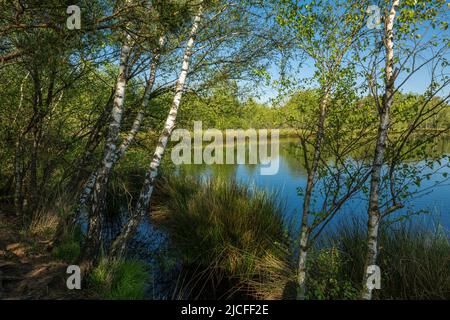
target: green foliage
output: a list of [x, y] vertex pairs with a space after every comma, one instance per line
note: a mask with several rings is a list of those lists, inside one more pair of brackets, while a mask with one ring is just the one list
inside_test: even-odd
[[64, 237], [57, 246], [54, 247], [52, 253], [53, 257], [59, 259], [68, 263], [72, 263], [76, 262], [80, 254], [81, 229], [77, 228], [76, 230], [64, 236]]
[[317, 252], [313, 251], [309, 253], [309, 259], [307, 265], [308, 276], [306, 285], [308, 289], [307, 298], [310, 299], [326, 300], [343, 299], [358, 299], [359, 295], [359, 291], [349, 280], [345, 278], [342, 268], [345, 263], [342, 253], [336, 248], [333, 247], [328, 249], [322, 249]]
[[[299, 49], [307, 54], [313, 61], [316, 69], [314, 77], [317, 81], [322, 89], [330, 90], [328, 89], [345, 74], [345, 68], [341, 67], [343, 57], [347, 51], [351, 50], [350, 45], [353, 41], [355, 47], [360, 46], [359, 35], [364, 25], [365, 17], [364, 13], [368, 6], [368, 1], [339, 1], [316, 0], [297, 2], [299, 1], [283, 0], [278, 3], [276, 20], [281, 26], [289, 32], [295, 35], [295, 42]], [[339, 25], [340, 27], [333, 27]]]
[[[82, 13], [82, 30], [68, 30], [65, 26], [67, 1], [44, 0], [40, 1], [2, 1], [0, 16], [0, 74], [3, 80], [0, 84], [0, 198], [2, 207], [17, 205], [17, 214], [26, 211], [21, 221], [34, 222], [33, 233], [50, 238], [55, 229], [48, 220], [37, 215], [42, 208], [55, 207], [56, 195], [63, 190], [74, 197], [81, 184], [101, 159], [117, 77], [117, 52], [123, 42], [124, 29], [134, 36], [119, 144], [123, 141], [139, 110], [145, 78], [160, 36], [167, 35], [155, 86], [141, 131], [124, 157], [112, 171], [108, 186], [108, 211], [115, 212], [137, 198], [159, 134], [173, 99], [173, 78], [179, 71], [182, 49], [200, 0], [170, 0], [138, 1], [126, 9], [126, 1], [78, 0]], [[365, 27], [366, 9], [373, 1], [344, 0], [272, 1], [237, 1], [234, 6], [224, 1], [204, 0], [204, 17], [215, 19], [201, 24], [189, 74], [190, 87], [186, 88], [176, 123], [177, 127], [191, 129], [194, 121], [202, 120], [205, 128], [279, 128], [292, 137], [304, 133], [305, 153], [298, 156], [304, 163], [313, 153], [312, 144], [324, 92], [330, 93], [324, 124], [324, 136], [320, 158], [340, 163], [348, 159], [372, 161], [371, 149], [378, 125], [378, 112], [362, 71], [370, 73], [376, 92], [383, 86], [382, 66], [382, 31], [367, 32]], [[279, 296], [292, 273], [287, 260], [289, 243], [281, 207], [272, 195], [231, 182], [220, 181], [210, 182], [188, 181], [171, 178], [161, 191], [168, 197], [169, 214], [165, 223], [185, 264], [196, 265], [244, 282], [247, 288], [255, 288], [257, 297]], [[404, 94], [400, 87], [394, 98], [385, 162], [395, 168], [392, 177], [383, 177], [379, 203], [389, 202], [389, 181], [397, 188], [398, 201], [408, 200], [430, 175], [435, 161], [441, 154], [435, 148], [433, 137], [449, 129], [450, 111], [446, 98], [438, 98], [448, 89], [448, 5], [445, 0], [405, 0], [400, 2], [395, 28], [395, 66], [400, 72], [397, 84], [406, 79], [421, 62], [419, 56], [436, 62], [425, 67], [437, 75], [422, 94]], [[386, 270], [386, 288], [381, 297], [448, 297], [448, 276], [447, 245], [443, 239], [435, 242], [425, 235], [414, 236], [391, 233], [384, 239], [381, 262]], [[351, 283], [360, 283], [364, 237], [356, 236], [352, 239], [341, 239], [342, 248], [312, 252], [309, 265], [311, 298], [353, 298], [355, 293]], [[134, 261], [100, 265], [92, 274], [92, 283], [100, 288], [107, 299], [142, 298], [147, 274], [143, 265]], [[258, 80], [272, 80], [272, 66], [280, 62], [282, 77], [273, 82], [289, 92], [278, 106], [260, 103], [243, 89], [258, 86]], [[293, 62], [303, 65], [303, 54], [312, 60], [314, 75], [309, 79], [289, 79], [284, 70], [289, 64], [277, 56], [293, 48], [298, 54]], [[52, 253], [57, 258], [72, 263], [80, 255], [80, 235], [78, 231], [65, 237]], [[346, 181], [335, 187], [329, 169], [345, 172], [355, 167], [320, 163], [316, 177], [338, 195], [350, 188]], [[411, 159], [424, 160], [427, 171], [405, 162]], [[384, 14], [393, 1], [383, 0], [377, 2]], [[408, 130], [414, 126], [419, 135], [409, 136]], [[434, 28], [430, 40], [422, 31]], [[174, 170], [166, 156], [164, 168]], [[27, 229], [23, 229], [23, 238], [31, 237]], [[290, 85], [302, 83], [293, 93]], [[226, 171], [232, 167], [222, 166], [219, 170]], [[366, 53], [375, 60], [368, 63]], [[408, 284], [397, 282], [402, 276]]]
[[79, 242], [66, 240], [56, 247], [54, 248], [52, 253], [55, 258], [71, 263], [76, 261], [80, 253], [80, 246]]
[[122, 260], [118, 261], [110, 262], [103, 258], [100, 263], [89, 275], [89, 285], [104, 298], [114, 300], [141, 300], [145, 298], [145, 289], [149, 279], [149, 274], [148, 265], [141, 261], [135, 260], [126, 261]]
[[57, 259], [64, 261], [68, 263], [72, 263], [76, 261], [80, 255], [80, 241], [77, 239], [70, 237], [66, 237], [68, 238], [63, 239], [63, 241], [53, 248], [52, 255]]

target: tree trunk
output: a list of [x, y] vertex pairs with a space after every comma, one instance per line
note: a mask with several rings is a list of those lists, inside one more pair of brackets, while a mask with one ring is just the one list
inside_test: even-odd
[[308, 223], [312, 194], [314, 186], [314, 180], [317, 173], [320, 157], [324, 132], [324, 128], [326, 113], [329, 97], [329, 89], [327, 89], [320, 104], [320, 111], [313, 158], [313, 162], [311, 167], [308, 171], [307, 183], [305, 193], [303, 205], [300, 238], [300, 242], [297, 275], [297, 300], [304, 300], [306, 292], [305, 282], [306, 278], [306, 264], [308, 245], [309, 232]]
[[[23, 140], [23, 136], [22, 129], [18, 128], [19, 133], [17, 137], [15, 145], [14, 168], [14, 178], [15, 182], [14, 187], [14, 200], [16, 215], [22, 218], [23, 204], [24, 199], [23, 192], [23, 178], [25, 169], [23, 163], [23, 145], [22, 147]], [[18, 111], [15, 122], [22, 108], [24, 97], [24, 88], [25, 82], [30, 74], [29, 71], [24, 78], [21, 84], [20, 89], [20, 97], [19, 104], [17, 109]]]
[[[106, 200], [106, 191], [109, 175], [114, 165], [125, 153], [128, 148], [134, 140], [140, 128], [147, 108], [149, 103], [153, 87], [156, 77], [157, 68], [159, 63], [162, 48], [166, 37], [160, 36], [159, 47], [152, 58], [152, 62], [150, 66], [150, 74], [145, 89], [141, 107], [137, 115], [127, 136], [119, 147], [113, 154], [109, 162], [108, 171], [104, 171], [102, 179], [103, 183], [101, 185], [102, 193], [96, 193], [103, 198], [96, 198], [99, 204], [97, 207], [97, 215], [101, 217], [103, 216], [103, 212]], [[84, 201], [83, 205], [89, 200], [91, 192], [93, 194], [95, 202], [96, 188], [99, 183], [99, 170], [95, 174], [91, 176], [84, 189]], [[94, 181], [93, 186], [89, 185]]]
[[202, 7], [201, 5], [194, 19], [189, 38], [184, 54], [182, 68], [176, 86], [176, 91], [168, 117], [167, 117], [163, 131], [160, 136], [158, 142], [152, 161], [146, 175], [145, 179], [136, 207], [131, 216], [123, 231], [116, 239], [113, 243], [110, 250], [110, 258], [123, 256], [126, 250], [127, 243], [136, 230], [143, 216], [147, 212], [154, 187], [154, 181], [158, 174], [158, 170], [169, 139], [174, 128], [178, 110], [181, 100], [189, 68], [192, 51], [202, 15]]
[[88, 140], [85, 146], [83, 154], [80, 158], [76, 165], [77, 174], [73, 174], [71, 171], [68, 175], [72, 175], [71, 179], [69, 183], [69, 189], [75, 193], [79, 190], [83, 190], [85, 187], [81, 188], [88, 180], [92, 173], [91, 171], [87, 169], [92, 160], [94, 152], [98, 146], [101, 142], [103, 137], [106, 136], [105, 129], [110, 117], [111, 111], [113, 106], [113, 102], [115, 94], [113, 89], [106, 103], [102, 112], [96, 121], [89, 135]]
[[20, 217], [22, 216], [23, 206], [23, 172], [22, 149], [21, 135], [20, 134], [16, 141], [15, 152], [14, 168], [15, 186], [14, 199], [16, 215]]
[[368, 216], [367, 247], [366, 259], [364, 269], [363, 288], [362, 299], [372, 300], [372, 291], [367, 286], [367, 282], [370, 275], [367, 271], [368, 267], [377, 263], [379, 230], [381, 216], [379, 208], [379, 191], [381, 179], [381, 174], [390, 122], [390, 112], [393, 102], [395, 78], [394, 69], [394, 47], [393, 30], [396, 13], [400, 0], [394, 0], [388, 16], [385, 20], [385, 40], [384, 42], [386, 53], [385, 84], [385, 91], [381, 108], [379, 111], [380, 117], [376, 146], [372, 168], [369, 199]]
[[301, 232], [300, 237], [300, 243], [298, 263], [297, 281], [298, 285], [297, 292], [297, 300], [304, 300], [306, 296], [306, 268], [307, 256], [308, 246], [309, 234], [307, 225], [302, 222]]
[[[133, 123], [132, 127], [128, 135], [115, 153], [112, 161], [113, 165], [122, 157], [129, 146], [131, 144], [140, 128], [145, 112], [149, 102], [154, 82], [156, 78], [156, 72], [160, 57], [160, 53], [156, 53], [152, 60], [152, 63], [150, 69], [150, 76], [146, 86], [141, 108]], [[96, 182], [98, 170], [94, 170], [84, 184], [79, 197], [77, 209], [76, 208], [72, 225], [74, 225], [79, 216], [79, 215], [89, 200], [92, 194], [93, 188]], [[162, 46], [165, 38], [161, 38], [160, 45]]]
[[[95, 174], [96, 178], [93, 186], [92, 195], [92, 207], [89, 216], [89, 222], [86, 240], [81, 257], [82, 260], [89, 260], [92, 262], [87, 264], [86, 268], [89, 269], [91, 264], [95, 264], [99, 257], [101, 246], [101, 226], [102, 218], [101, 213], [105, 206], [106, 191], [106, 187], [110, 170], [112, 166], [116, 150], [116, 146], [120, 131], [127, 79], [128, 62], [131, 49], [131, 36], [127, 33], [125, 41], [121, 49], [119, 72], [118, 78], [116, 83], [115, 96], [113, 106], [111, 113], [111, 120], [105, 146], [104, 154], [102, 163]], [[93, 174], [89, 180], [93, 179]], [[85, 188], [85, 191], [91, 191]]]
[[165, 37], [161, 36], [159, 40], [159, 47], [152, 57], [152, 62], [150, 66], [150, 71], [149, 78], [146, 85], [143, 98], [141, 107], [137, 115], [127, 136], [124, 140], [121, 145], [118, 149], [115, 155], [114, 163], [118, 161], [124, 154], [130, 145], [134, 140], [136, 136], [140, 129], [147, 108], [150, 100], [150, 97], [156, 77], [157, 68], [160, 61], [161, 51], [164, 45]]

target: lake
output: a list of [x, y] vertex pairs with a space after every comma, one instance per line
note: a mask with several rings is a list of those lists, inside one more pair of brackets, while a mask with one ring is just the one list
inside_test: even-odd
[[[306, 186], [306, 172], [301, 163], [292, 151], [298, 144], [297, 140], [293, 138], [280, 139], [279, 156], [279, 169], [277, 175], [260, 175], [261, 164], [209, 165], [184, 165], [178, 166], [178, 171], [193, 176], [200, 177], [235, 179], [242, 183], [275, 192], [284, 204], [287, 217], [299, 216], [302, 205], [302, 198], [297, 193], [297, 188]], [[450, 168], [445, 166], [449, 163], [440, 163], [444, 167], [437, 173], [431, 176], [429, 180], [423, 181], [420, 187], [412, 186], [422, 192], [413, 198], [404, 202], [405, 208], [396, 213], [393, 217], [408, 214], [415, 213], [409, 220], [419, 222], [431, 228], [435, 228], [439, 223], [448, 233], [450, 229], [450, 182], [444, 177], [442, 173], [450, 173]], [[366, 219], [367, 205], [367, 198], [362, 194], [356, 194], [341, 210], [330, 225], [335, 225], [353, 217]], [[433, 151], [443, 155], [450, 155], [450, 137], [442, 137], [435, 141]], [[422, 167], [423, 162], [412, 160], [408, 163]], [[428, 172], [421, 168], [421, 174], [432, 173], [434, 169], [427, 168]], [[320, 203], [321, 197], [317, 195], [317, 202]]]
[[[297, 193], [297, 188], [306, 186], [306, 171], [292, 150], [298, 145], [295, 139], [280, 139], [279, 158], [279, 169], [277, 174], [264, 176], [260, 174], [261, 164], [251, 165], [246, 164], [226, 165], [183, 165], [177, 166], [176, 172], [198, 177], [212, 178], [235, 179], [245, 184], [270, 191], [275, 192], [285, 207], [285, 214], [287, 219], [300, 216], [299, 210], [302, 206], [302, 198]], [[152, 285], [148, 287], [147, 297], [153, 299], [170, 299], [174, 284], [180, 273], [180, 264], [168, 253], [172, 252], [166, 234], [152, 225], [147, 216], [140, 226], [136, 236], [130, 245], [130, 255], [147, 261], [152, 267]], [[410, 216], [409, 220], [413, 223], [417, 222], [431, 230], [435, 230], [439, 226], [440, 230], [444, 230], [446, 234], [450, 234], [450, 183], [443, 179], [442, 173], [450, 173], [450, 168], [447, 167], [421, 184], [421, 190], [429, 190], [405, 203], [405, 208], [396, 213], [397, 217], [410, 212], [419, 212], [423, 210], [428, 212]], [[366, 224], [367, 200], [363, 194], [358, 194], [346, 204], [326, 228], [334, 228], [341, 223], [355, 218]], [[433, 147], [434, 151], [443, 155], [450, 154], [450, 138], [439, 138]], [[113, 229], [115, 233], [126, 218], [125, 213]], [[410, 164], [419, 166], [423, 163], [411, 161]], [[435, 186], [435, 182], [441, 182], [440, 186]], [[442, 163], [443, 167], [449, 163]], [[317, 201], [321, 200], [319, 195]]]

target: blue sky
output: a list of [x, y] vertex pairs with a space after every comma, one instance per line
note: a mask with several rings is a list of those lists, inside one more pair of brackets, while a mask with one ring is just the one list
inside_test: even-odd
[[[415, 93], [422, 94], [429, 87], [432, 72], [430, 63], [428, 65], [415, 72], [402, 87], [401, 91], [405, 93]], [[315, 71], [313, 59], [298, 60], [294, 59], [290, 61], [292, 66], [288, 71], [288, 76], [298, 83], [298, 86], [302, 86], [311, 87], [311, 85], [307, 85], [301, 80], [311, 78]], [[445, 40], [448, 44], [449, 39], [450, 30], [431, 29], [428, 22], [419, 26], [419, 30], [417, 32], [420, 36], [420, 38], [406, 42], [406, 46], [410, 46], [415, 42], [426, 43], [432, 40], [432, 35], [436, 36], [435, 40], [439, 43], [438, 47], [442, 47]], [[278, 93], [277, 88], [259, 83], [256, 90], [259, 95], [257, 101], [270, 104], [271, 100], [277, 97]], [[280, 71], [276, 62], [272, 62], [267, 71], [273, 80], [278, 80], [280, 76]], [[433, 55], [429, 49], [421, 54], [419, 61], [425, 61]], [[405, 72], [401, 72], [397, 80], [397, 84], [402, 83], [406, 76]], [[450, 94], [450, 88], [447, 87], [438, 95], [442, 97]], [[448, 10], [439, 17], [440, 21], [448, 21]], [[446, 52], [445, 56], [450, 62], [450, 52]], [[411, 38], [415, 39], [415, 34], [411, 34]], [[401, 48], [394, 48], [400, 53]], [[438, 68], [437, 71], [442, 71], [442, 68]], [[447, 67], [445, 72], [450, 72]], [[449, 45], [446, 50], [450, 50]]]
[[[405, 93], [417, 93], [422, 94], [427, 89], [430, 82], [432, 72], [431, 70], [431, 66], [427, 66], [414, 73], [414, 74], [402, 87], [401, 91]], [[310, 78], [313, 76], [315, 69], [313, 65], [313, 61], [307, 58], [297, 70], [293, 69], [290, 75], [292, 77], [298, 82], [298, 86], [306, 85], [304, 86], [308, 87], [312, 86], [305, 83], [301, 80]], [[271, 100], [276, 98], [278, 94], [278, 90], [270, 85], [259, 84], [256, 90], [259, 96], [257, 99], [258, 102], [270, 104]], [[273, 80], [278, 80], [280, 77], [280, 71], [277, 65], [272, 64], [267, 70]], [[405, 78], [406, 74], [401, 74], [396, 83], [402, 83]], [[440, 96], [448, 95], [450, 91], [449, 87], [440, 94]], [[293, 65], [301, 63], [299, 61], [293, 61]]]

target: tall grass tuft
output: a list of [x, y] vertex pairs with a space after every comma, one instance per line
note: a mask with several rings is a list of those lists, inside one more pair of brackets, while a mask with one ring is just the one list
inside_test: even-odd
[[[168, 231], [172, 241], [180, 254], [183, 266], [187, 269], [193, 270], [189, 276], [190, 280], [188, 286], [196, 288], [197, 283], [209, 282], [217, 291], [213, 295], [234, 296], [236, 292], [258, 298], [280, 298], [290, 275], [288, 246], [289, 242], [284, 222], [282, 206], [273, 194], [242, 185], [234, 181], [210, 180], [203, 181], [182, 177], [170, 177], [160, 184], [159, 193], [168, 199], [167, 204], [168, 209], [160, 220], [159, 224]], [[266, 290], [270, 287], [275, 288], [274, 282], [280, 282], [276, 286], [279, 290]], [[206, 289], [202, 287], [197, 292]]]
[[111, 262], [105, 259], [102, 259], [98, 266], [89, 274], [89, 284], [102, 298], [112, 300], [141, 300], [145, 298], [145, 291], [149, 278], [149, 274], [148, 265], [141, 261], [137, 260], [120, 260]]
[[57, 229], [61, 219], [58, 215], [50, 211], [46, 211], [42, 210], [42, 211], [36, 213], [32, 219], [29, 226], [28, 230], [30, 234], [36, 236], [46, 239], [51, 239], [54, 235]]
[[[436, 299], [450, 299], [450, 243], [448, 235], [442, 228], [438, 227], [433, 230], [420, 224], [404, 222], [393, 225], [383, 225], [381, 233], [380, 244], [379, 264], [382, 274], [381, 290], [374, 290], [374, 299], [415, 299], [419, 300]], [[326, 248], [335, 248], [338, 252], [338, 276], [340, 280], [339, 285], [351, 283], [351, 288], [347, 288], [345, 292], [353, 293], [354, 289], [360, 289], [364, 263], [365, 251], [365, 226], [359, 220], [355, 220], [351, 223], [339, 226], [333, 234], [327, 236], [321, 245]], [[332, 296], [329, 289], [334, 287], [330, 285], [325, 292], [325, 296], [343, 299], [354, 297], [344, 295]], [[311, 272], [312, 278], [318, 278], [317, 273]]]
[[30, 235], [35, 236], [43, 240], [52, 240], [57, 233], [59, 227], [63, 224], [67, 217], [68, 213], [71, 209], [72, 202], [67, 194], [62, 193], [58, 193], [51, 203], [46, 204], [38, 211], [33, 214], [27, 226], [27, 231]]

